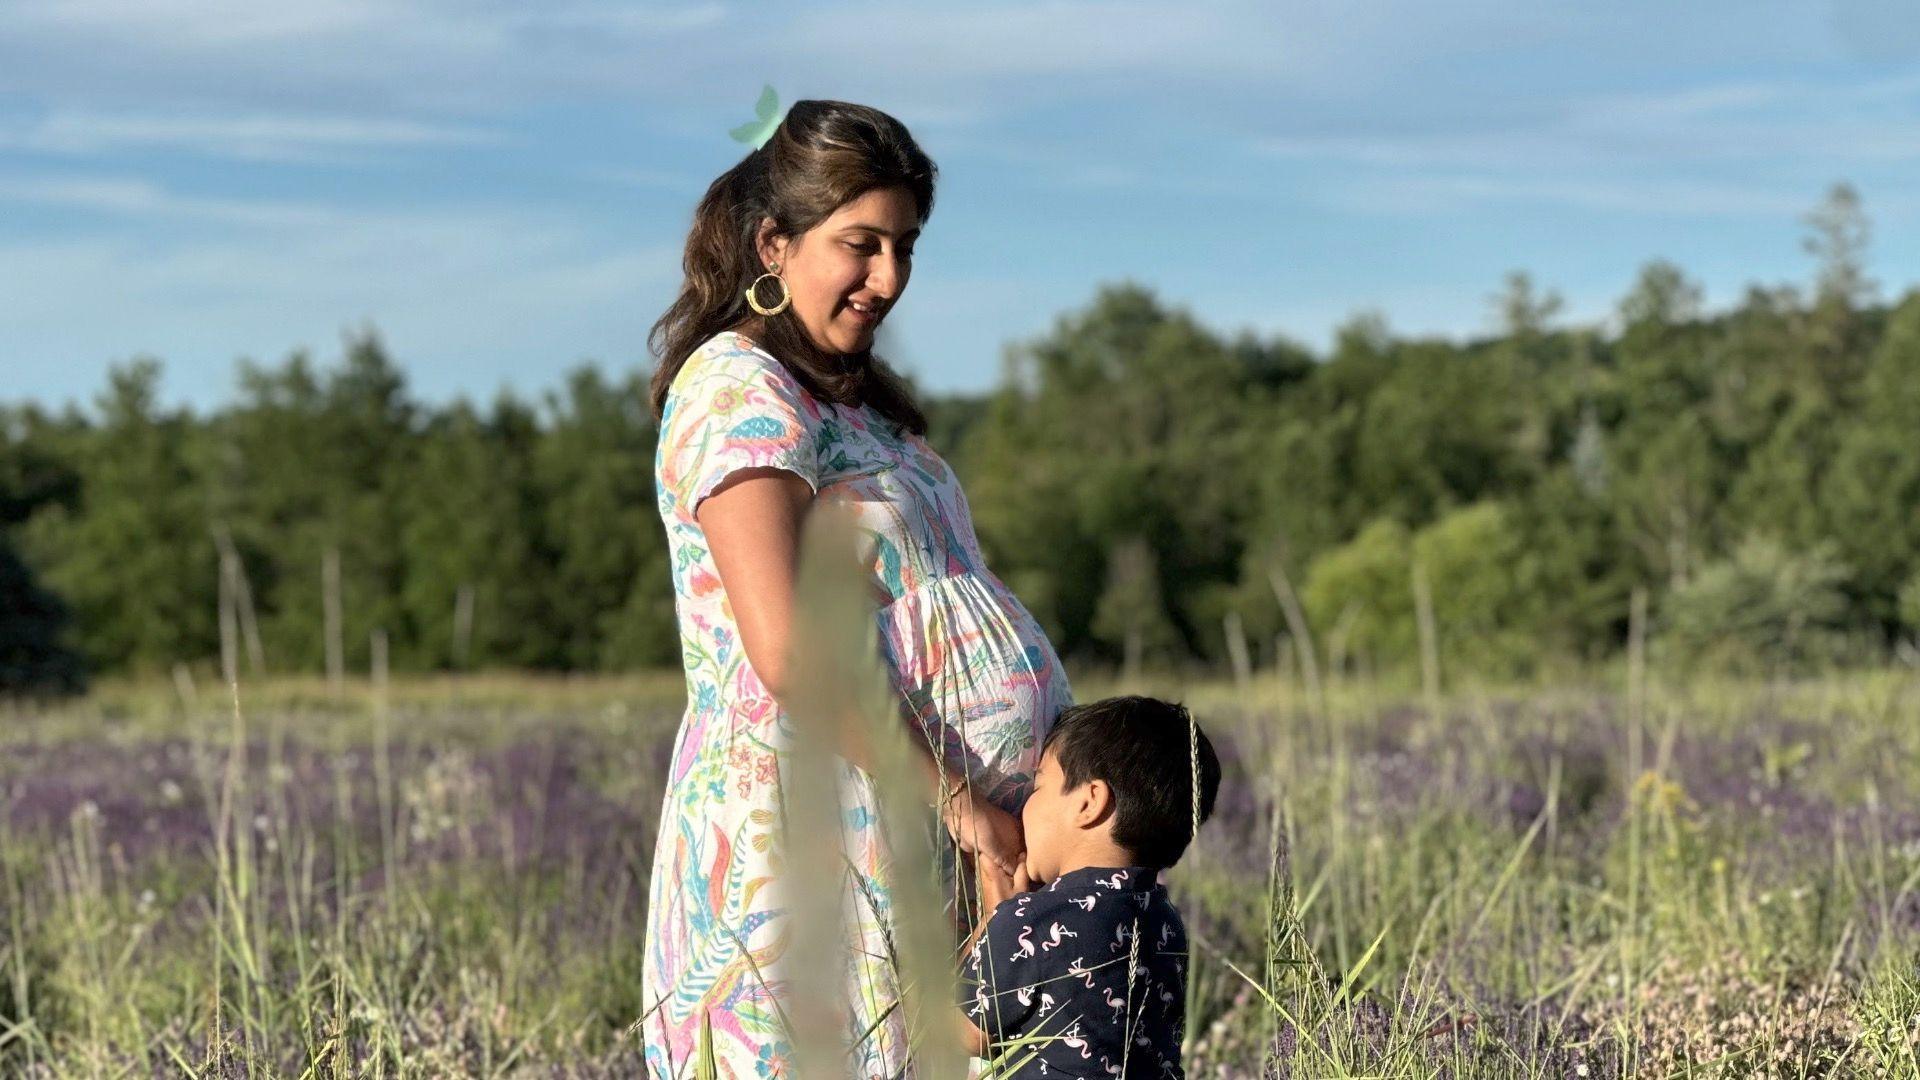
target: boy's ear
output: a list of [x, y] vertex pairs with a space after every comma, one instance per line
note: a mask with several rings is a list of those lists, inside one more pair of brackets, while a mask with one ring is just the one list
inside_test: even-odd
[[1096, 778], [1089, 780], [1075, 792], [1074, 825], [1080, 828], [1089, 828], [1098, 824], [1111, 814], [1115, 807], [1112, 789], [1106, 781]]

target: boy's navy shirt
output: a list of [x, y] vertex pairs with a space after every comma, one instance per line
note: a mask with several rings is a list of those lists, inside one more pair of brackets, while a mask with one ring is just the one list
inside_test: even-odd
[[992, 914], [962, 968], [962, 1008], [993, 1042], [1036, 1035], [1047, 1042], [1005, 1051], [1014, 1063], [1033, 1059], [1010, 1077], [1183, 1079], [1181, 1060], [1188, 944], [1184, 926], [1154, 867], [1087, 867], [1063, 874], [1044, 888], [1006, 899]]

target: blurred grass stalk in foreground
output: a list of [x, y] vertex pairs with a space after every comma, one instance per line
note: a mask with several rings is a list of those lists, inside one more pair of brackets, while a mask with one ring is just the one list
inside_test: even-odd
[[[917, 1075], [932, 1080], [960, 1080], [966, 1069], [949, 1014], [955, 991], [951, 934], [938, 891], [917, 764], [876, 653], [876, 624], [856, 554], [861, 533], [845, 512], [823, 504], [810, 513], [803, 532], [789, 664], [791, 740], [784, 760], [780, 842], [787, 853], [781, 891], [790, 903], [785, 931], [792, 950], [776, 962], [774, 981], [784, 982], [801, 1077], [842, 1077], [865, 1042], [870, 1051], [900, 1052], [890, 1044], [904, 1026]], [[878, 801], [886, 864], [878, 876], [889, 890], [884, 911], [876, 909], [845, 846], [852, 840], [845, 818], [849, 795], [870, 784]], [[855, 936], [862, 904], [883, 929], [879, 950]], [[849, 1000], [849, 972], [861, 968], [865, 1002]], [[842, 756], [856, 747], [868, 758], [865, 771]], [[847, 1031], [842, 1015], [864, 1018], [865, 1032]]]

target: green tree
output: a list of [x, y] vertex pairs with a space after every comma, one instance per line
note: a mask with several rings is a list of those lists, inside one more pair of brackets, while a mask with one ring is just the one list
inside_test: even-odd
[[1664, 614], [1664, 646], [1676, 659], [1741, 671], [1762, 671], [1782, 667], [1797, 668], [1842, 657], [1847, 604], [1841, 586], [1848, 572], [1828, 544], [1803, 552], [1794, 552], [1770, 537], [1757, 534], [1746, 538], [1728, 558], [1708, 564], [1695, 579], [1669, 597]]
[[0, 694], [76, 692], [85, 685], [83, 659], [70, 647], [71, 613], [20, 555], [13, 538], [15, 530], [38, 510], [56, 505], [71, 508], [78, 497], [79, 477], [73, 457], [75, 439], [85, 435], [84, 421], [72, 416], [64, 424], [31, 405], [17, 408], [0, 407]]
[[80, 440], [77, 461], [83, 484], [74, 502], [46, 504], [27, 521], [20, 538], [30, 561], [75, 614], [75, 642], [92, 665], [104, 669], [152, 672], [211, 655], [217, 647], [217, 564], [204, 493], [195, 471], [197, 429], [187, 411], [163, 409], [157, 401], [161, 369], [157, 360], [141, 359], [111, 369], [108, 389], [97, 400], [98, 423]]
[[15, 551], [6, 532], [0, 530], [0, 695], [79, 692], [87, 684], [82, 658], [64, 643], [69, 614], [60, 599], [41, 585], [30, 568]]
[[1837, 433], [1839, 443], [1834, 460], [1815, 495], [1824, 514], [1825, 533], [1855, 572], [1854, 593], [1863, 614], [1888, 629], [1900, 617], [1895, 609], [1900, 590], [1920, 572], [1920, 455], [1915, 452], [1920, 430], [1920, 291], [1910, 292], [1894, 312], [1866, 375], [1864, 400], [1856, 419]]
[[1619, 308], [1623, 329], [1613, 351], [1615, 372], [1603, 409], [1619, 418], [1606, 443], [1609, 448], [1609, 501], [1614, 510], [1615, 526], [1633, 556], [1639, 574], [1677, 589], [1687, 581], [1699, 561], [1717, 552], [1716, 521], [1730, 471], [1713, 405], [1718, 390], [1711, 337], [1698, 322], [1700, 290], [1669, 262], [1656, 261], [1645, 266]]
[[216, 419], [217, 445], [213, 469], [213, 512], [232, 531], [258, 604], [270, 668], [319, 671], [327, 654], [323, 568], [331, 552], [338, 558], [344, 663], [363, 670], [368, 661], [371, 635], [377, 628], [389, 634], [396, 663], [407, 657], [412, 631], [402, 599], [407, 558], [401, 533], [402, 506], [421, 494], [414, 469], [419, 409], [406, 395], [405, 378], [372, 330], [348, 337], [342, 363], [331, 371], [316, 371], [306, 353], [296, 353], [278, 368], [242, 364], [240, 401]]
[[574, 669], [677, 666], [679, 646], [664, 527], [658, 511], [652, 471], [657, 436], [648, 407], [644, 379], [637, 374], [613, 383], [591, 366], [570, 373], [563, 393], [549, 393], [545, 401], [546, 429], [534, 451], [533, 464], [550, 567], [545, 585], [553, 664]]
[[1239, 594], [1247, 610], [1271, 611], [1268, 571], [1277, 561], [1295, 581], [1303, 580], [1308, 567], [1320, 554], [1351, 537], [1375, 511], [1354, 479], [1367, 403], [1393, 370], [1392, 338], [1384, 318], [1373, 312], [1353, 316], [1336, 333], [1335, 348], [1329, 360], [1265, 409], [1253, 409], [1251, 422], [1267, 429], [1254, 435], [1259, 464], [1250, 481], [1252, 535], [1244, 557]]
[[1901, 590], [1898, 599], [1898, 618], [1910, 641], [1920, 642], [1920, 572], [1916, 572]]
[[1408, 528], [1393, 518], [1378, 518], [1350, 541], [1321, 555], [1311, 564], [1300, 596], [1311, 626], [1330, 652], [1339, 651], [1349, 655], [1368, 654], [1380, 665], [1404, 664], [1417, 655], [1417, 635], [1412, 578], [1412, 538]]
[[401, 595], [406, 625], [412, 629], [405, 654], [414, 666], [434, 668], [535, 667], [548, 660], [552, 652], [545, 628], [543, 568], [537, 551], [538, 499], [531, 479], [533, 450], [538, 434], [530, 409], [504, 395], [484, 420], [463, 400], [435, 416], [422, 433], [410, 496], [400, 501], [401, 545], [407, 559]]
[[1096, 608], [1092, 628], [1097, 637], [1120, 652], [1127, 675], [1136, 675], [1147, 660], [1164, 657], [1180, 640], [1168, 618], [1159, 583], [1160, 571], [1151, 546], [1141, 537], [1128, 537], [1115, 544], [1111, 552], [1105, 584]]
[[1246, 349], [1236, 352], [1182, 311], [1169, 310], [1144, 288], [1125, 284], [1103, 288], [1088, 308], [1060, 319], [1052, 333], [1012, 353], [1010, 375], [957, 460], [990, 562], [1041, 619], [1063, 652], [1108, 652], [1113, 642], [1094, 627], [1113, 537], [1136, 535], [1158, 553], [1160, 587], [1183, 650], [1199, 650], [1219, 618], [1220, 585], [1237, 579], [1247, 532], [1259, 428], [1247, 418], [1270, 407], [1272, 365], [1249, 369]]
[[1618, 535], [1611, 486], [1596, 490], [1571, 461], [1547, 472], [1527, 492], [1505, 504], [1507, 522], [1519, 537], [1520, 549], [1526, 553], [1522, 580], [1534, 606], [1532, 622], [1542, 657], [1600, 659], [1624, 637], [1631, 586], [1640, 578]]
[[1529, 451], [1522, 449], [1523, 405], [1531, 395], [1522, 388], [1524, 377], [1509, 364], [1490, 359], [1475, 363], [1443, 343], [1416, 343], [1400, 347], [1392, 373], [1380, 383], [1360, 413], [1352, 478], [1356, 494], [1373, 513], [1392, 515], [1410, 526], [1423, 525], [1451, 506], [1517, 489], [1530, 474]]
[[1450, 512], [1412, 538], [1412, 557], [1424, 570], [1431, 595], [1440, 651], [1449, 666], [1482, 673], [1524, 672], [1540, 656], [1570, 648], [1563, 629], [1551, 617], [1550, 589], [1566, 578], [1527, 547], [1508, 510], [1498, 502], [1484, 502]]
[[1823, 388], [1834, 402], [1850, 403], [1864, 368], [1864, 310], [1874, 302], [1876, 286], [1865, 270], [1865, 251], [1872, 231], [1859, 194], [1853, 186], [1842, 181], [1831, 188], [1822, 203], [1805, 217], [1809, 232], [1802, 245], [1819, 263], [1813, 305], [1808, 324], [1809, 338]]

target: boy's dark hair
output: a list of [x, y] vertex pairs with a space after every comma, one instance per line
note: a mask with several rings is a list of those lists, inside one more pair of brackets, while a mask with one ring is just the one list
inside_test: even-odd
[[1212, 744], [1183, 705], [1150, 697], [1127, 695], [1067, 707], [1056, 719], [1041, 749], [1055, 750], [1068, 791], [1096, 778], [1109, 784], [1115, 799], [1113, 840], [1130, 851], [1139, 865], [1163, 868], [1177, 864], [1193, 836], [1194, 747], [1197, 743], [1200, 821], [1210, 818], [1222, 773]]

